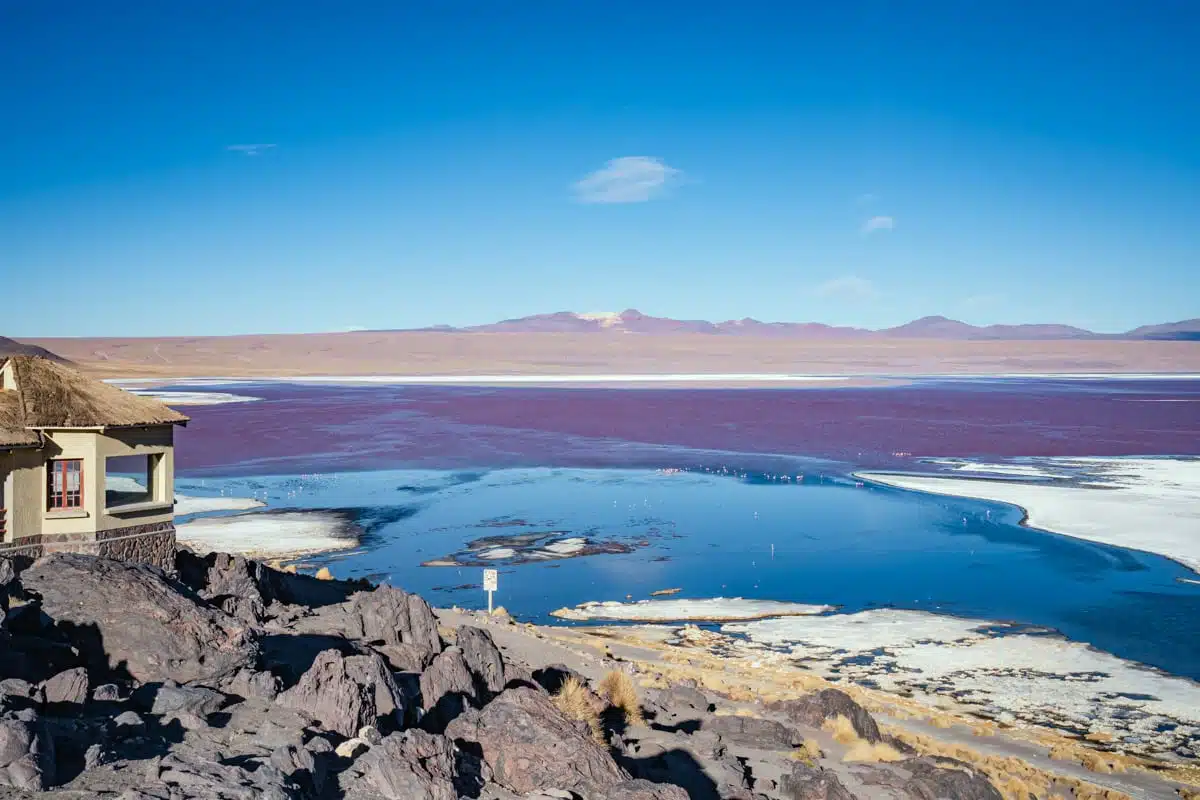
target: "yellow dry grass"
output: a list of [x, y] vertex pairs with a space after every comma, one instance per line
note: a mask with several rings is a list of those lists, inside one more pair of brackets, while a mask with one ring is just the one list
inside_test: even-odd
[[849, 719], [841, 714], [829, 719], [826, 719], [822, 726], [824, 730], [830, 733], [837, 742], [844, 744], [854, 744], [860, 741], [860, 738]]
[[872, 763], [900, 761], [907, 757], [891, 745], [883, 742], [871, 743], [859, 739], [850, 748], [843, 757], [843, 761], [850, 762]]
[[824, 754], [817, 743], [814, 739], [805, 739], [798, 749], [793, 753], [793, 757], [804, 762], [811, 764], [822, 758]]
[[328, 581], [333, 579], [334, 577], [328, 567], [322, 567], [316, 572], [315, 577], [319, 580]]
[[[996, 736], [998, 725], [950, 710], [934, 708], [926, 701], [844, 683], [833, 683], [781, 656], [756, 653], [751, 657], [729, 656], [727, 638], [700, 629], [683, 641], [666, 642], [651, 632], [625, 629], [555, 629], [548, 637], [580, 645], [591, 645], [601, 635], [609, 641], [617, 640], [655, 653], [652, 661], [634, 662], [639, 669], [654, 675], [657, 686], [693, 679], [704, 691], [765, 702], [790, 699], [815, 690], [833, 687], [845, 692], [870, 711], [897, 719], [931, 720], [936, 717], [952, 720], [971, 730], [977, 736]], [[961, 745], [945, 743], [901, 729], [890, 728], [889, 732], [921, 753], [958, 758], [989, 777], [998, 788], [1011, 778], [1019, 778], [1039, 800], [1059, 791], [1088, 800], [1124, 800], [1125, 795], [1079, 780], [1036, 768], [1015, 757], [986, 756]], [[1105, 762], [1114, 772], [1126, 769], [1151, 770], [1162, 778], [1200, 787], [1200, 768], [1161, 764], [1117, 753], [1102, 753], [1094, 764]], [[1005, 730], [1004, 736], [1040, 745], [1048, 749], [1066, 743], [1091, 751], [1078, 740], [1068, 739], [1059, 732], [1027, 726]], [[1030, 794], [1014, 783], [1004, 800], [1026, 799]]]
[[589, 689], [582, 684], [573, 676], [568, 676], [553, 698], [554, 705], [566, 716], [586, 724], [593, 739], [598, 743], [604, 744], [604, 735], [595, 697]]
[[614, 670], [606, 674], [599, 685], [599, 693], [613, 707], [623, 712], [627, 726], [633, 726], [644, 725], [644, 720], [638, 697], [637, 690], [628, 674], [622, 671]]

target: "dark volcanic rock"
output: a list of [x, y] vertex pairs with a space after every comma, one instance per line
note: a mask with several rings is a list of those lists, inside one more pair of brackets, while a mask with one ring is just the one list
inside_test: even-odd
[[205, 687], [185, 687], [169, 685], [164, 685], [156, 689], [146, 687], [150, 691], [135, 693], [134, 699], [149, 709], [152, 714], [170, 717], [190, 714], [203, 719], [220, 710], [225, 704], [227, 698], [221, 693]]
[[[823, 768], [796, 763], [789, 774], [785, 774], [780, 781], [780, 793], [790, 800], [856, 800], [835, 773]], [[953, 797], [957, 799], [957, 795], [949, 795]]]
[[28, 708], [21, 711], [4, 715], [0, 720], [0, 786], [9, 786], [27, 790], [41, 791], [54, 783], [55, 763], [53, 743], [37, 714]]
[[707, 697], [700, 691], [693, 687], [680, 684], [676, 684], [658, 694], [656, 705], [662, 709], [678, 715], [687, 716], [706, 713], [710, 710], [710, 703]]
[[549, 696], [533, 689], [523, 687], [506, 690], [480, 711], [469, 711], [453, 721], [447, 729], [447, 736], [478, 748], [493, 774], [495, 782], [512, 791], [522, 794], [545, 789], [587, 789], [592, 794], [629, 778], [607, 751], [593, 741], [582, 724], [568, 719], [555, 707]]
[[58, 552], [40, 559], [20, 576], [25, 589], [40, 597], [42, 608], [97, 671], [124, 673], [141, 682], [174, 680], [180, 683], [218, 681], [254, 664], [258, 651], [255, 635], [242, 624], [206, 604], [154, 567]]
[[488, 632], [479, 628], [470, 626], [460, 626], [457, 631], [456, 644], [462, 651], [468, 667], [476, 679], [482, 697], [491, 697], [505, 689], [505, 666], [502, 655]]
[[212, 752], [185, 750], [165, 754], [159, 765], [158, 780], [177, 791], [164, 795], [150, 795], [157, 796], [220, 800], [298, 800], [301, 796], [300, 786], [270, 763], [244, 761], [240, 764], [224, 763], [213, 758]]
[[361, 728], [368, 726], [390, 729], [402, 719], [404, 706], [402, 695], [382, 658], [376, 654], [345, 656], [335, 650], [327, 650], [319, 654], [311, 667], [295, 686], [279, 695], [277, 701], [282, 705], [305, 712], [320, 722], [325, 729], [335, 731], [345, 737], [354, 737]]
[[[390, 734], [359, 759], [355, 766], [362, 774], [361, 778], [377, 796], [390, 800], [409, 800], [415, 798], [426, 800], [456, 800], [459, 796], [456, 786], [456, 748], [448, 738], [416, 730]], [[352, 786], [350, 796], [362, 793], [361, 785], [356, 792]]]
[[912, 773], [912, 777], [903, 787], [908, 796], [917, 800], [940, 800], [947, 797], [956, 800], [1003, 800], [1000, 792], [982, 775], [963, 762], [946, 758], [918, 758], [905, 761], [900, 765]]
[[642, 779], [634, 779], [615, 784], [607, 788], [600, 794], [596, 796], [596, 800], [689, 800], [689, 794], [681, 787], [671, 784], [655, 783]]
[[771, 720], [737, 716], [714, 716], [703, 721], [703, 730], [719, 734], [723, 741], [732, 744], [766, 750], [789, 750], [803, 742], [803, 737], [795, 730], [781, 723]]
[[77, 667], [57, 674], [44, 682], [41, 686], [42, 698], [47, 705], [58, 705], [81, 706], [85, 703], [88, 697], [89, 684], [86, 670], [82, 667]]
[[804, 726], [820, 728], [825, 720], [840, 716], [846, 717], [860, 737], [869, 742], [875, 743], [881, 741], [881, 734], [875, 721], [865, 709], [846, 694], [836, 689], [825, 689], [802, 697], [767, 704], [769, 708], [783, 712], [793, 721]]
[[428, 731], [439, 732], [444, 730], [446, 725], [470, 705], [479, 705], [475, 682], [462, 652], [458, 647], [449, 647], [433, 659], [433, 663], [420, 675], [420, 690], [424, 715], [421, 723]]
[[437, 631], [437, 621], [430, 606], [423, 598], [389, 586], [381, 586], [372, 591], [358, 592], [351, 597], [348, 604], [352, 621], [357, 623], [358, 629], [347, 631], [348, 635], [384, 645], [414, 645], [418, 651], [432, 655], [441, 651], [441, 641]]
[[254, 697], [271, 700], [276, 698], [282, 689], [281, 682], [278, 677], [267, 671], [255, 671], [244, 668], [224, 683], [222, 688], [231, 693], [244, 698]]
[[574, 678], [579, 684], [584, 686], [588, 685], [587, 679], [581, 674], [562, 664], [555, 664], [531, 671], [531, 676], [534, 681], [548, 692], [555, 695], [561, 688], [568, 678]]

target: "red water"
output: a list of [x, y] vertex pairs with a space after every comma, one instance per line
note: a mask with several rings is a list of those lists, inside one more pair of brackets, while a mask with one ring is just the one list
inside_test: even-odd
[[408, 467], [597, 466], [771, 465], [769, 456], [800, 456], [844, 462], [860, 467], [897, 467], [911, 463], [910, 456], [1031, 456], [1200, 455], [1200, 381], [1096, 381], [1062, 382], [1028, 380], [1008, 383], [924, 383], [894, 387], [754, 390], [410, 387], [346, 387], [276, 384], [231, 389], [264, 398], [263, 402], [188, 408], [193, 421], [179, 436], [178, 467], [187, 474], [259, 474]]

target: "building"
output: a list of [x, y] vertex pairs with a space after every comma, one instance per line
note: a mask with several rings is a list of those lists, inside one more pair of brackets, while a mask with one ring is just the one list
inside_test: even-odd
[[50, 359], [27, 356], [0, 357], [0, 556], [38, 557], [53, 551], [72, 551], [171, 566], [175, 547], [173, 426], [186, 424], [188, 418], [158, 402], [88, 378], [69, 366]]

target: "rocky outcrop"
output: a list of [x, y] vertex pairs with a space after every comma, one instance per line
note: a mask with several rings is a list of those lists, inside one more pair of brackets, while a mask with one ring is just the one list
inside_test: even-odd
[[460, 626], [457, 632], [456, 644], [461, 649], [466, 663], [477, 683], [479, 697], [489, 698], [504, 690], [506, 681], [504, 660], [492, 637], [485, 630], [470, 626]]
[[768, 704], [768, 708], [782, 712], [795, 723], [811, 727], [820, 728], [826, 720], [840, 716], [847, 717], [859, 737], [869, 742], [878, 742], [882, 739], [877, 723], [865, 709], [845, 693], [836, 689], [825, 689], [801, 697]]
[[704, 722], [703, 729], [718, 734], [724, 742], [749, 747], [766, 750], [790, 750], [803, 742], [803, 738], [796, 730], [774, 720], [737, 716], [713, 716]]
[[417, 729], [389, 735], [358, 760], [348, 793], [352, 796], [372, 793], [386, 800], [408, 800], [421, 797], [426, 800], [456, 800], [459, 796], [456, 786], [458, 775], [456, 764], [457, 751], [453, 743], [444, 736], [433, 735]]
[[642, 779], [634, 779], [617, 783], [607, 788], [600, 794], [596, 795], [596, 800], [689, 800], [689, 794], [681, 787], [671, 784], [655, 783]]
[[[786, 800], [856, 800], [855, 796], [848, 790], [835, 773], [829, 770], [796, 762], [790, 773], [784, 775], [780, 782], [780, 791]], [[957, 794], [946, 796], [957, 798]]]
[[87, 660], [90, 670], [132, 678], [140, 682], [165, 681], [215, 683], [255, 663], [258, 651], [255, 635], [246, 626], [210, 606], [153, 567], [66, 553], [56, 553], [39, 560], [21, 575], [22, 586], [40, 599], [41, 608]]
[[442, 732], [447, 724], [471, 705], [479, 705], [476, 682], [459, 647], [450, 647], [434, 658], [433, 662], [422, 674], [419, 681], [423, 715], [421, 725], [432, 732]]
[[276, 701], [285, 706], [302, 711], [319, 721], [324, 728], [352, 738], [362, 727], [369, 726], [389, 730], [398, 725], [403, 716], [404, 702], [400, 691], [382, 658], [378, 654], [346, 656], [335, 650], [327, 650], [320, 653], [295, 686], [279, 695]]
[[1002, 795], [985, 777], [963, 762], [946, 758], [918, 758], [905, 761], [902, 766], [912, 774], [911, 778], [902, 788], [912, 800], [940, 800], [945, 797], [957, 800], [1002, 800]]
[[441, 641], [437, 631], [437, 620], [431, 608], [423, 598], [389, 586], [381, 586], [373, 590], [355, 593], [348, 602], [350, 617], [356, 628], [347, 633], [368, 642], [386, 645], [411, 645], [416, 651], [429, 654], [430, 659], [441, 650]]
[[54, 784], [55, 759], [52, 741], [37, 714], [29, 708], [0, 717], [0, 785], [38, 792]]
[[450, 723], [445, 735], [477, 748], [491, 770], [495, 783], [520, 794], [547, 789], [587, 790], [593, 794], [630, 778], [608, 752], [590, 737], [584, 726], [565, 717], [554, 705], [549, 696], [533, 689], [523, 687], [506, 690], [480, 711], [469, 711]]
[[88, 700], [89, 680], [86, 669], [81, 666], [58, 673], [41, 684], [41, 690], [42, 700], [49, 705], [62, 705], [81, 706]]

